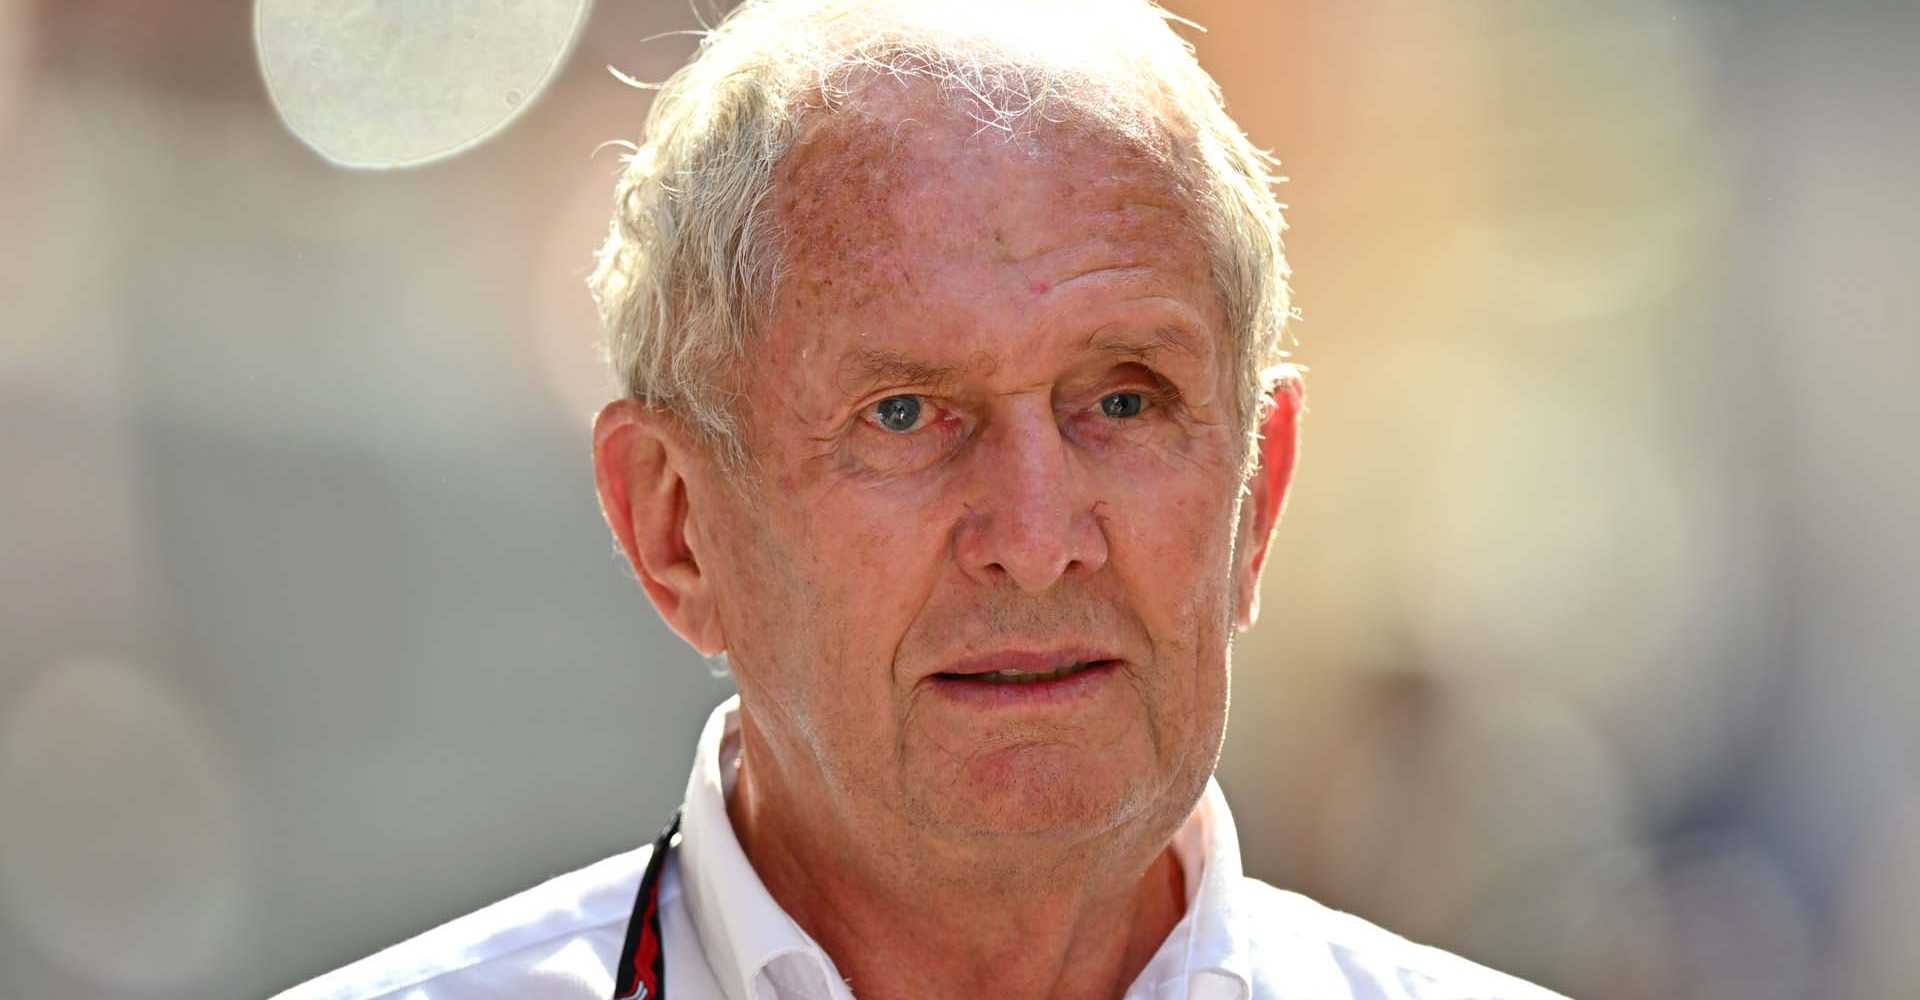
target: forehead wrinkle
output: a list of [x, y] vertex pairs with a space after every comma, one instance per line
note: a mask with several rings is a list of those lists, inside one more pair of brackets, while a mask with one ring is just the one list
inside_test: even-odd
[[[1064, 272], [1053, 278], [1053, 284], [1063, 284], [1100, 271], [1150, 271], [1180, 255], [1180, 249], [1167, 245], [1173, 241], [1188, 240], [1199, 246], [1199, 235], [1185, 206], [1178, 203], [1177, 195], [1169, 194], [1163, 199], [1132, 198], [1118, 205], [1089, 205], [1074, 195], [1053, 205], [1075, 212], [1081, 222], [1078, 231], [1052, 234], [1059, 242], [1051, 245], [1008, 246], [996, 225], [992, 234], [1001, 260], [1016, 265], [1026, 274], [1057, 267]], [[1022, 211], [1021, 207], [1006, 205], [1003, 210]]]

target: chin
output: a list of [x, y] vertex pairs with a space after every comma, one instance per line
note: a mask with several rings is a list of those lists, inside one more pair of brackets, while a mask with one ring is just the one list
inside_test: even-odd
[[923, 803], [937, 824], [964, 837], [1017, 837], [1077, 842], [1101, 836], [1151, 815], [1167, 788], [1163, 775], [1149, 775], [1150, 767], [1128, 767], [1111, 757], [1084, 747], [1042, 743], [998, 749], [968, 760], [938, 800]]

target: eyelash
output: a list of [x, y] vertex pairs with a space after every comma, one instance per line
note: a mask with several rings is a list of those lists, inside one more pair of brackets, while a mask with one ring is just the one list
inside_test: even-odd
[[[943, 422], [940, 417], [948, 412], [927, 396], [914, 393], [894, 393], [865, 404], [861, 411], [861, 420], [887, 437], [904, 438], [922, 433], [935, 424]], [[1107, 418], [1116, 422], [1135, 421], [1156, 409], [1163, 407], [1177, 398], [1177, 393], [1163, 385], [1154, 387], [1134, 387], [1118, 389], [1101, 394], [1090, 409], [1105, 416], [1104, 403], [1115, 396], [1131, 395], [1141, 397], [1140, 411], [1127, 416]], [[901, 397], [918, 398], [923, 408], [920, 418], [912, 428], [895, 431], [880, 425], [876, 413], [877, 407], [882, 403]]]
[[[869, 472], [885, 475], [898, 475], [924, 469], [941, 462], [961, 448], [972, 432], [971, 423], [933, 397], [921, 394], [896, 392], [864, 402], [855, 422], [856, 437], [847, 439], [849, 457]], [[1071, 430], [1063, 424], [1063, 433], [1092, 446], [1123, 441], [1164, 423], [1156, 417], [1179, 400], [1179, 392], [1163, 378], [1150, 374], [1147, 378], [1134, 377], [1101, 393], [1091, 404], [1058, 415], [1058, 419], [1071, 422]], [[914, 397], [921, 406], [915, 426], [905, 431], [891, 431], [879, 423], [879, 404], [900, 397]], [[1130, 416], [1116, 417], [1105, 415], [1104, 402], [1122, 394], [1140, 397], [1140, 410]]]
[[[901, 438], [920, 433], [940, 420], [942, 415], [949, 412], [934, 402], [929, 396], [913, 393], [895, 393], [866, 403], [861, 410], [861, 419], [884, 435]], [[911, 398], [919, 400], [922, 408], [914, 427], [903, 431], [893, 431], [879, 424], [876, 411], [880, 404], [896, 398]]]

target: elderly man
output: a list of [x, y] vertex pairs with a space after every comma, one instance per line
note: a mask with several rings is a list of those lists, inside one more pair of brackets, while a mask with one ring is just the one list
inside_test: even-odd
[[1230, 638], [1256, 619], [1258, 584], [1293, 469], [1301, 394], [1280, 349], [1288, 307], [1279, 213], [1266, 168], [1160, 10], [1140, 0], [1071, 6], [750, 0], [707, 37], [698, 58], [665, 85], [620, 186], [616, 219], [593, 281], [626, 397], [604, 408], [594, 430], [595, 469], [604, 516], [656, 609], [694, 649], [728, 661], [741, 693], [714, 713], [700, 741], [682, 815], [657, 844], [558, 879], [295, 990], [297, 998], [647, 997], [680, 1000], [1543, 997], [1545, 992], [1242, 876], [1233, 823], [1212, 775], [1226, 722]]

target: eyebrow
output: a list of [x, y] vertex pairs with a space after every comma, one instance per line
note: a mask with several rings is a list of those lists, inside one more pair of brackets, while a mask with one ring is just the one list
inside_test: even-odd
[[1087, 349], [1095, 350], [1113, 357], [1148, 362], [1165, 349], [1192, 357], [1200, 356], [1192, 341], [1190, 332], [1181, 327], [1169, 325], [1157, 328], [1148, 340], [1142, 341], [1113, 336], [1103, 336], [1105, 330], [1097, 331], [1087, 339]]
[[959, 381], [960, 369], [952, 365], [933, 364], [896, 351], [872, 348], [861, 348], [840, 365], [839, 386], [848, 396], [858, 396], [880, 386], [907, 385], [925, 386], [937, 390], [948, 389]]
[[[936, 392], [949, 391], [961, 381], [962, 369], [959, 365], [933, 363], [901, 352], [882, 348], [862, 348], [852, 354], [839, 366], [837, 386], [847, 397], [857, 397], [881, 387], [900, 386], [921, 386]], [[1084, 349], [1119, 359], [1149, 362], [1164, 350], [1199, 358], [1190, 330], [1172, 325], [1155, 329], [1151, 336], [1143, 340], [1110, 334], [1106, 329], [1095, 331], [1085, 342]], [[975, 358], [975, 368], [987, 359]]]

